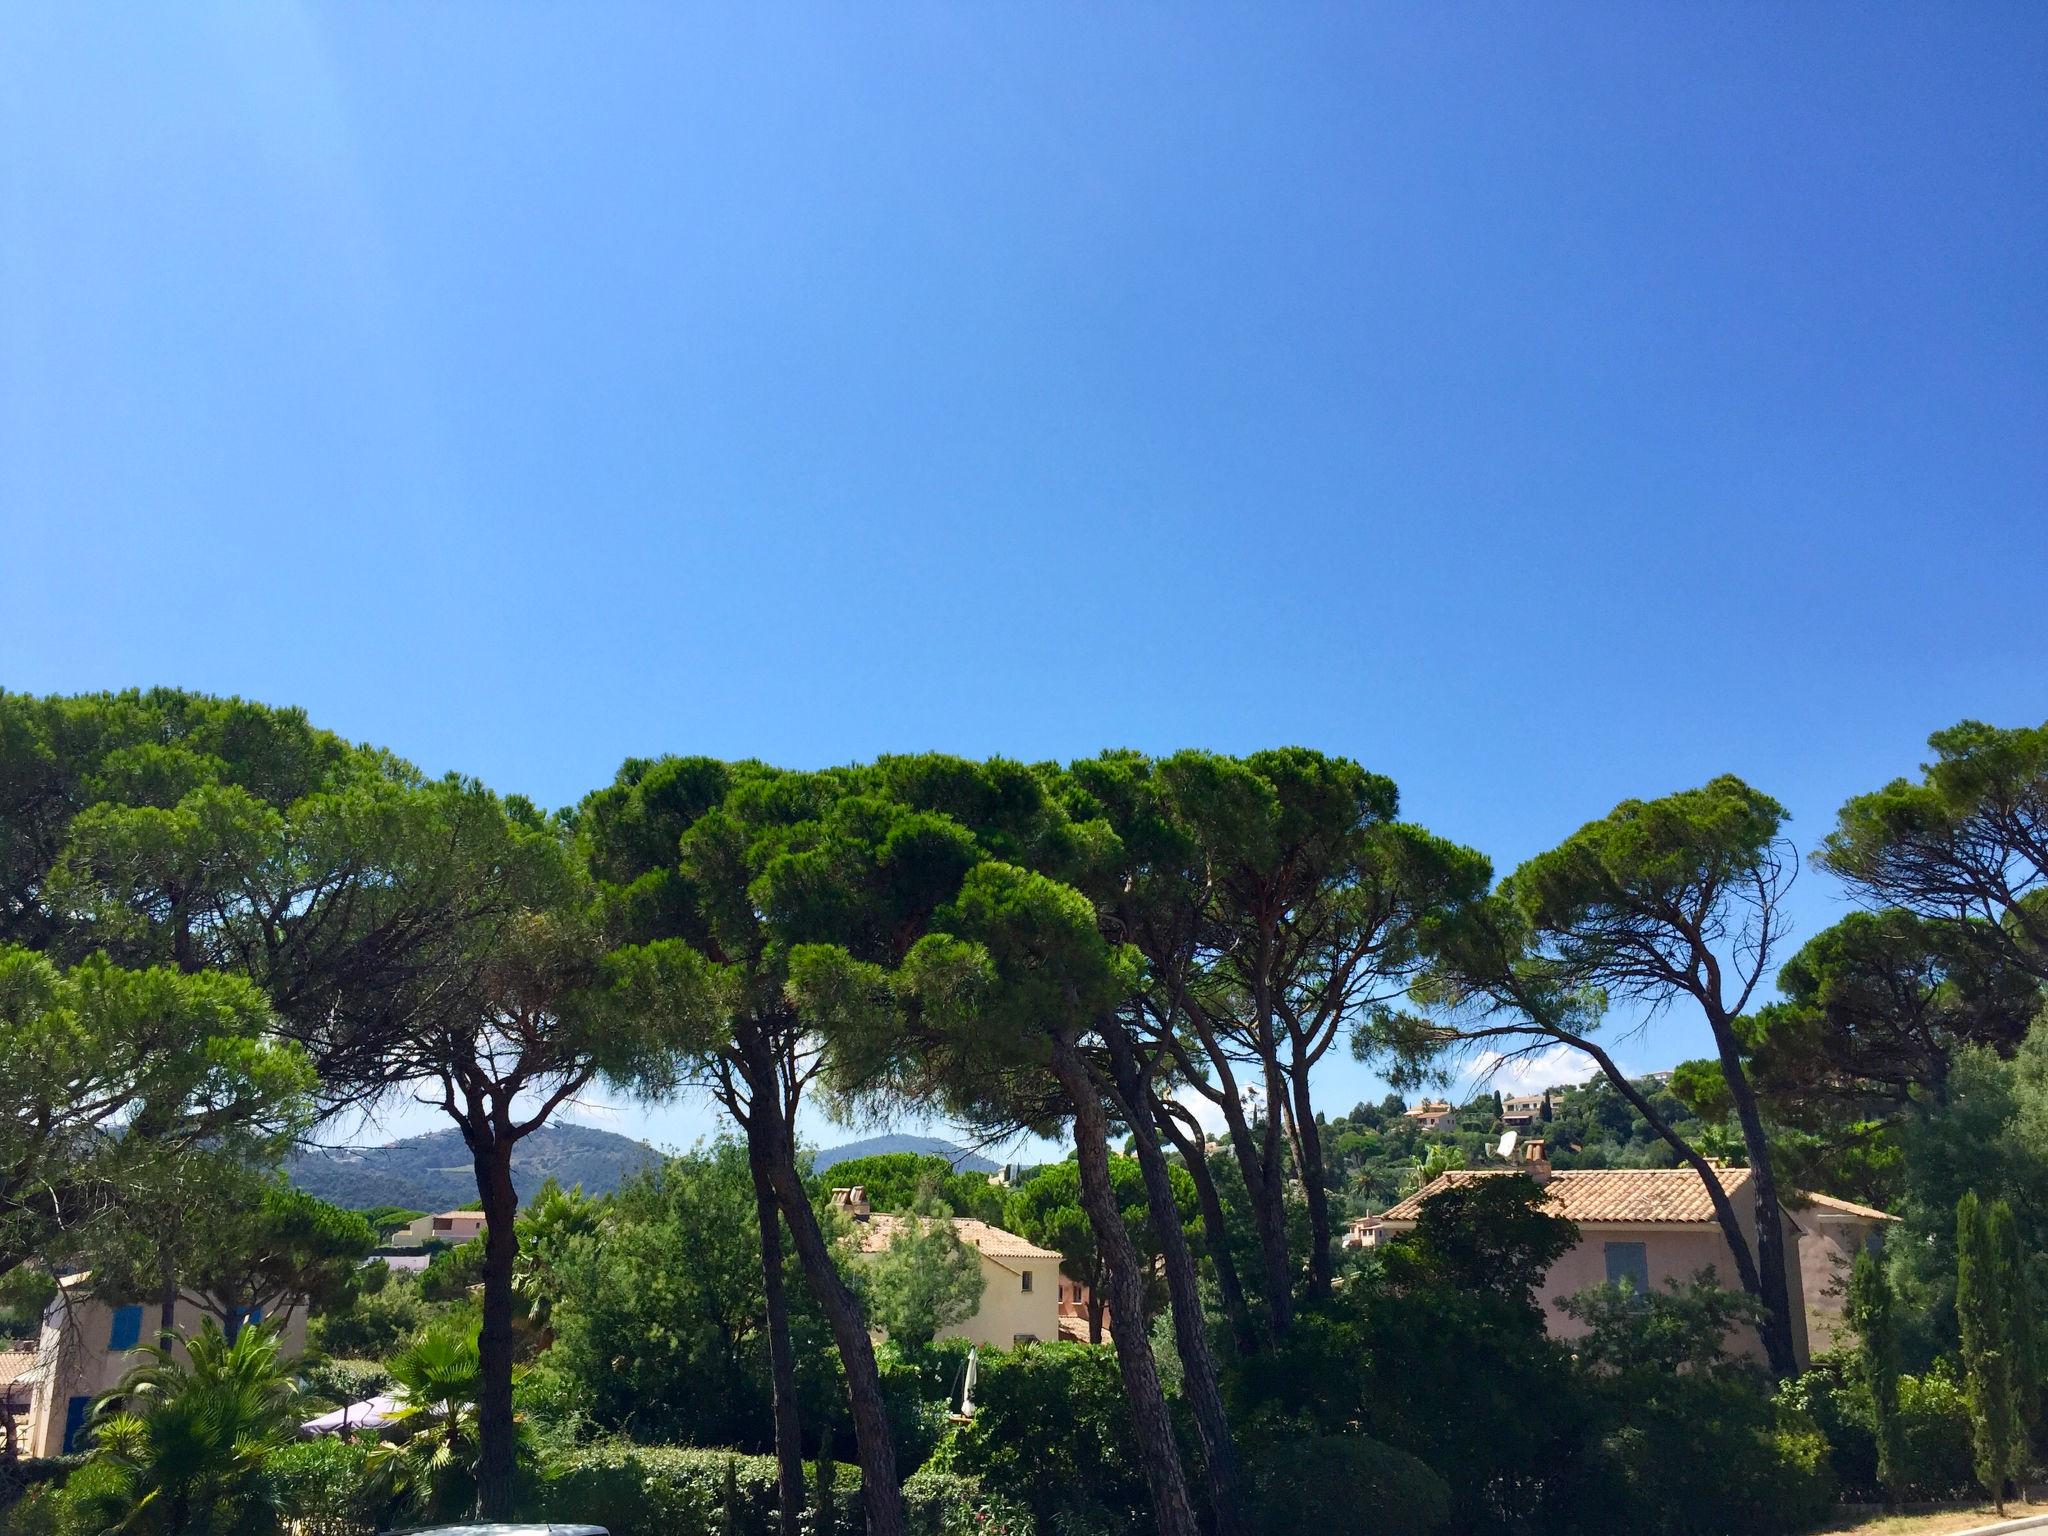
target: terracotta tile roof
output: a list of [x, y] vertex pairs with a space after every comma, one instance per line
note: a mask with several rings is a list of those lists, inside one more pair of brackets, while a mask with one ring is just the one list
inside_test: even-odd
[[[997, 1260], [1032, 1260], [1057, 1265], [1061, 1257], [1058, 1252], [1039, 1247], [1019, 1236], [980, 1220], [971, 1218], [950, 1218], [955, 1234], [962, 1242]], [[854, 1238], [863, 1253], [881, 1252], [917, 1218], [885, 1213], [875, 1213], [854, 1225]]]
[[[1544, 1186], [1546, 1210], [1580, 1223], [1707, 1223], [1715, 1220], [1706, 1185], [1690, 1168], [1555, 1171]], [[1416, 1221], [1423, 1199], [1447, 1189], [1514, 1172], [1508, 1169], [1450, 1171], [1384, 1213], [1383, 1220], [1392, 1223]], [[1720, 1185], [1732, 1197], [1738, 1196], [1749, 1183], [1750, 1171], [1744, 1167], [1720, 1170]]]
[[1807, 1206], [1816, 1207], [1822, 1210], [1861, 1217], [1873, 1220], [1892, 1222], [1901, 1219], [1880, 1210], [1834, 1197], [1800, 1191], [1790, 1202], [1796, 1209]]
[[9, 1385], [27, 1376], [36, 1366], [39, 1357], [35, 1352], [7, 1349], [0, 1352], [0, 1386]]

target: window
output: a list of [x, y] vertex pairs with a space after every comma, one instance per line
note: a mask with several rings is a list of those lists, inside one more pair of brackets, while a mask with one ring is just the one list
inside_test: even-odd
[[108, 1349], [118, 1352], [135, 1349], [139, 1345], [143, 1308], [139, 1305], [126, 1305], [113, 1308]]
[[72, 1396], [68, 1401], [62, 1450], [62, 1454], [71, 1454], [77, 1449], [85, 1426], [91, 1402], [90, 1396]]
[[1650, 1285], [1645, 1242], [1609, 1242], [1604, 1245], [1607, 1280], [1611, 1285], [1627, 1280], [1638, 1294], [1648, 1294]]
[[1013, 1337], [1013, 1347], [1025, 1344], [1034, 1344], [1039, 1342], [1038, 1336], [1030, 1333], [1015, 1333]]
[[1029, 1270], [1021, 1271], [1021, 1292], [1030, 1293], [1033, 1289], [1033, 1272]]

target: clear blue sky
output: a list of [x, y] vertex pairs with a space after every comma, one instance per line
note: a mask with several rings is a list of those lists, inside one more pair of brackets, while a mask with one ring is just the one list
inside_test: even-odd
[[[2032, 724], [2048, 714], [2043, 590], [2048, 464], [2048, 7], [2012, 6], [257, 5], [9, 6], [0, 28], [0, 684], [40, 692], [163, 682], [305, 705], [322, 724], [559, 804], [606, 780], [624, 755], [688, 750], [814, 766], [913, 748], [1065, 758], [1108, 746], [1316, 744], [1396, 776], [1411, 815], [1513, 864], [1616, 802], [1734, 770], [1785, 799], [1808, 846], [1845, 795], [1915, 766], [1926, 732], [1965, 715]], [[1676, 1020], [1622, 1054], [1648, 1068], [1699, 1050]], [[1806, 933], [1832, 919], [1837, 898], [1809, 874], [1797, 908]], [[1369, 1086], [1345, 1065], [1324, 1089], [1337, 1109]], [[654, 1123], [673, 1139], [704, 1123], [687, 1110]]]

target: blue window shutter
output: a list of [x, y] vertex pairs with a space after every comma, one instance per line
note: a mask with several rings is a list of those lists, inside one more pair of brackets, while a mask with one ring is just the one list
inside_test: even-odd
[[68, 1455], [75, 1451], [85, 1426], [91, 1403], [90, 1396], [73, 1396], [68, 1400], [64, 1435], [61, 1452]]
[[131, 1350], [139, 1345], [143, 1308], [139, 1305], [119, 1306], [113, 1310], [109, 1344], [109, 1349], [116, 1352]]
[[1628, 1280], [1638, 1294], [1647, 1294], [1650, 1289], [1646, 1244], [1642, 1242], [1607, 1242], [1604, 1247], [1608, 1283], [1618, 1283], [1624, 1279]]

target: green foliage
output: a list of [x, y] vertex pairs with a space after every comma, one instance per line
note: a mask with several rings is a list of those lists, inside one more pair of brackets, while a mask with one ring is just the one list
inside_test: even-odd
[[280, 1446], [266, 1457], [263, 1470], [269, 1483], [272, 1502], [296, 1536], [367, 1536], [376, 1529], [377, 1493], [368, 1467], [369, 1445], [329, 1435]]
[[386, 1365], [376, 1360], [341, 1358], [310, 1358], [298, 1362], [300, 1393], [307, 1416], [364, 1400], [385, 1393], [393, 1382]]
[[[728, 1451], [608, 1444], [581, 1449], [547, 1466], [528, 1496], [522, 1518], [598, 1524], [615, 1536], [722, 1536], [729, 1530], [748, 1536], [773, 1536], [778, 1471], [772, 1457], [736, 1456]], [[858, 1468], [836, 1467], [835, 1524], [824, 1536], [856, 1536], [863, 1529]]]
[[1957, 1207], [1958, 1280], [1956, 1305], [1979, 1484], [2002, 1510], [2006, 1486], [2023, 1464], [2026, 1440], [2022, 1409], [2020, 1322], [2012, 1310], [2019, 1293], [2018, 1251], [2010, 1207], [2001, 1202], [1983, 1203], [1974, 1192], [1964, 1194]]
[[979, 1308], [986, 1285], [978, 1252], [959, 1239], [943, 1206], [937, 1206], [930, 1216], [913, 1215], [902, 1230], [893, 1235], [887, 1248], [867, 1261], [864, 1276], [870, 1322], [913, 1349], [929, 1344], [939, 1330], [971, 1318]]
[[980, 1219], [999, 1226], [1004, 1222], [1004, 1191], [988, 1182], [988, 1176], [970, 1170], [957, 1172], [943, 1155], [892, 1152], [842, 1160], [827, 1170], [829, 1184], [839, 1187], [858, 1185], [864, 1187], [870, 1206], [877, 1211], [895, 1213], [909, 1212], [916, 1204], [937, 1201], [945, 1204], [957, 1215]]
[[94, 1474], [73, 1498], [91, 1497], [96, 1510], [118, 1508], [124, 1529], [178, 1536], [263, 1529], [275, 1521], [274, 1492], [263, 1471], [268, 1455], [291, 1441], [297, 1425], [295, 1382], [280, 1354], [276, 1328], [266, 1325], [245, 1326], [230, 1343], [211, 1320], [183, 1342], [182, 1354], [159, 1345], [94, 1407], [88, 1463]]
[[1928, 738], [1935, 755], [1918, 782], [1902, 779], [1847, 801], [1818, 856], [1819, 862], [1880, 907], [1899, 907], [1940, 923], [1971, 926], [2011, 964], [2041, 980], [2048, 980], [2048, 874], [2038, 829], [2048, 822], [2048, 725], [2007, 730], [1965, 720]]
[[373, 1289], [367, 1287], [341, 1310], [314, 1315], [308, 1325], [308, 1347], [315, 1353], [337, 1357], [376, 1360], [386, 1359], [444, 1308], [427, 1304], [421, 1295], [421, 1275], [404, 1272], [387, 1272], [385, 1283]]
[[1870, 1402], [1875, 1477], [1893, 1503], [1898, 1502], [1905, 1479], [1899, 1423], [1899, 1379], [1901, 1372], [1901, 1350], [1895, 1301], [1885, 1267], [1869, 1251], [1861, 1251], [1854, 1261], [1847, 1297], [1847, 1316], [1859, 1335], [1858, 1356]]
[[1013, 1351], [983, 1354], [976, 1393], [977, 1413], [973, 1424], [961, 1427], [953, 1446], [953, 1469], [981, 1480], [983, 1487], [1025, 1505], [1043, 1530], [1119, 1532], [1145, 1528], [1149, 1520], [1149, 1500], [1131, 1428], [1127, 1399], [1115, 1357], [1109, 1351], [1078, 1343], [1029, 1344]]
[[171, 967], [127, 971], [94, 954], [65, 970], [42, 955], [0, 944], [0, 1238], [0, 1274], [35, 1256], [50, 1260], [77, 1246], [95, 1214], [117, 1231], [122, 1210], [147, 1209], [166, 1173], [201, 1145], [223, 1152], [233, 1146], [250, 1155], [277, 1148], [302, 1125], [314, 1077], [303, 1052], [270, 1038], [271, 1005], [246, 979], [213, 973], [184, 974]]
[[1573, 1344], [1582, 1367], [1626, 1378], [1693, 1373], [1708, 1375], [1753, 1374], [1753, 1362], [1730, 1355], [1728, 1348], [1730, 1330], [1757, 1327], [1762, 1309], [1752, 1296], [1722, 1288], [1711, 1267], [1687, 1280], [1669, 1279], [1665, 1292], [1637, 1292], [1627, 1285], [1597, 1285], [1563, 1300], [1560, 1309], [1587, 1329]]
[[[1106, 1282], [1093, 1228], [1080, 1204], [1079, 1164], [1071, 1158], [1042, 1168], [1009, 1195], [1001, 1224], [1031, 1241], [1062, 1254], [1061, 1272], [1089, 1287], [1090, 1294], [1100, 1302]], [[1109, 1157], [1111, 1189], [1126, 1229], [1149, 1276], [1147, 1291], [1148, 1316], [1166, 1305], [1163, 1283], [1155, 1273], [1163, 1242], [1152, 1221], [1140, 1165], [1135, 1157]], [[1181, 1223], [1196, 1242], [1197, 1198], [1193, 1178], [1177, 1161], [1168, 1168]]]
[[1821, 1356], [1807, 1373], [1780, 1389], [1780, 1399], [1786, 1408], [1816, 1425], [1828, 1442], [1836, 1481], [1844, 1498], [1860, 1500], [1891, 1498], [1907, 1502], [1949, 1499], [1968, 1494], [1975, 1486], [1971, 1429], [1966, 1399], [1952, 1365], [1922, 1375], [1900, 1374], [1896, 1384], [1896, 1424], [1890, 1487], [1879, 1480], [1874, 1407], [1860, 1361], [1852, 1355]]
[[421, 1300], [430, 1303], [456, 1302], [465, 1299], [473, 1288], [483, 1283], [485, 1264], [485, 1238], [481, 1234], [460, 1244], [444, 1248], [432, 1255], [425, 1270], [420, 1273], [419, 1290]]
[[[764, 1297], [754, 1190], [745, 1150], [723, 1140], [629, 1178], [604, 1204], [599, 1232], [570, 1240], [549, 1258], [556, 1288], [548, 1366], [566, 1379], [571, 1399], [599, 1430], [629, 1434], [642, 1441], [732, 1446], [749, 1452], [772, 1450], [772, 1420]], [[837, 1365], [828, 1333], [792, 1255], [785, 1254], [785, 1287], [790, 1304], [803, 1421], [811, 1432], [839, 1415]]]
[[903, 1488], [907, 1536], [1036, 1536], [1037, 1525], [1029, 1509], [1019, 1501], [991, 1491], [975, 1479], [926, 1464], [908, 1479]]
[[1452, 1503], [1448, 1485], [1421, 1459], [1361, 1435], [1317, 1435], [1304, 1433], [1275, 1436], [1251, 1452], [1261, 1526], [1273, 1536], [1348, 1536], [1433, 1536], [1450, 1526]]
[[1501, 1177], [1454, 1188], [1426, 1199], [1416, 1231], [1369, 1254], [1328, 1303], [1303, 1310], [1283, 1345], [1269, 1354], [1238, 1361], [1225, 1378], [1238, 1423], [1262, 1428], [1262, 1440], [1282, 1434], [1364, 1435], [1422, 1459], [1451, 1490], [1453, 1529], [1471, 1534], [1570, 1530], [1606, 1496], [1592, 1452], [1598, 1430], [1564, 1348], [1546, 1336], [1536, 1290], [1542, 1275], [1575, 1238], [1571, 1224], [1541, 1212], [1533, 1181]]
[[423, 1332], [393, 1358], [389, 1369], [402, 1401], [389, 1432], [370, 1450], [365, 1473], [383, 1500], [410, 1516], [425, 1519], [453, 1518], [464, 1514], [475, 1504], [477, 1477], [477, 1400], [482, 1385], [477, 1326], [446, 1318]]

